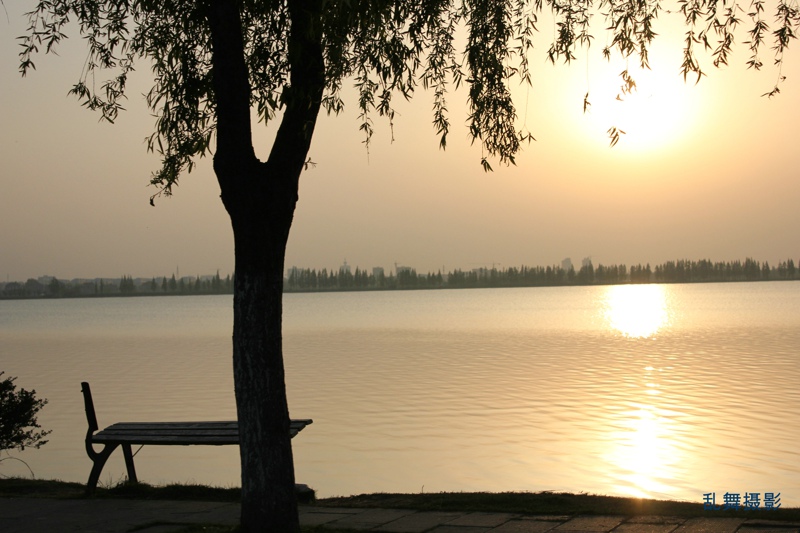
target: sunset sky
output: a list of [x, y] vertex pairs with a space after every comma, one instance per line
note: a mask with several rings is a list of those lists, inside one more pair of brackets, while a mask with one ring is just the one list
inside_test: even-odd
[[[606, 63], [599, 54], [606, 35], [596, 24], [596, 44], [569, 67], [547, 64], [546, 51], [553, 34], [552, 24], [542, 23], [531, 60], [536, 78], [531, 88], [513, 86], [521, 120], [536, 138], [509, 168], [493, 160], [494, 173], [484, 173], [480, 165], [481, 149], [467, 139], [465, 91], [450, 94], [452, 130], [446, 151], [441, 152], [431, 121], [431, 95], [420, 88], [411, 102], [398, 101], [393, 143], [388, 125], [376, 116], [377, 131], [368, 153], [363, 144], [352, 97], [343, 116], [320, 118], [310, 154], [316, 166], [301, 177], [300, 199], [287, 253], [286, 267], [336, 268], [344, 261], [365, 268], [407, 265], [422, 271], [488, 266], [549, 265], [590, 256], [595, 263], [656, 263], [680, 258], [720, 261], [751, 257], [772, 263], [790, 258], [800, 260], [800, 50], [790, 50], [779, 97], [764, 98], [778, 77], [768, 45], [761, 52], [765, 67], [760, 73], [746, 70], [748, 55], [742, 32], [730, 67], [717, 71], [705, 57], [706, 79], [685, 84], [680, 74], [682, 32], [675, 32], [664, 15], [650, 61], [654, 71], [637, 75], [638, 93], [621, 104], [614, 99], [625, 62]], [[224, 274], [233, 272], [232, 234], [208, 158], [182, 179], [173, 198], [157, 199], [155, 209], [147, 202], [155, 190], [146, 184], [159, 159], [146, 151], [144, 142], [154, 123], [140, 95], [148, 89], [148, 69], [144, 62], [130, 85], [128, 109], [113, 126], [102, 122], [66, 93], [79, 76], [85, 56], [84, 43], [75, 34], [58, 49], [60, 56], [37, 56], [37, 69], [24, 79], [19, 76], [16, 37], [24, 33], [26, 2], [5, 2], [6, 16], [0, 9], [0, 191], [0, 281], [16, 281], [48, 274], [59, 278], [141, 276]], [[270, 145], [270, 130], [255, 124], [256, 152], [265, 157]], [[628, 133], [611, 149], [605, 131], [615, 125]], [[583, 97], [588, 90], [591, 112], [583, 114]]]

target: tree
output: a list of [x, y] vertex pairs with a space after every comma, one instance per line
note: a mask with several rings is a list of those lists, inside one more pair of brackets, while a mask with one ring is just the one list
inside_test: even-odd
[[35, 279], [29, 278], [26, 282], [24, 286], [25, 288], [25, 292], [28, 297], [38, 297], [42, 296], [44, 291], [44, 287]]
[[[48, 442], [44, 438], [51, 432], [47, 430], [42, 430], [37, 420], [37, 415], [43, 406], [47, 404], [47, 399], [37, 399], [35, 395], [36, 390], [16, 389], [15, 377], [8, 377], [0, 381], [0, 451], [16, 449], [23, 451], [26, 447], [39, 448]], [[5, 372], [0, 371], [0, 379]]]
[[65, 285], [56, 278], [54, 276], [48, 284], [48, 294], [51, 296], [55, 296], [57, 297], [62, 295], [65, 289]]
[[134, 282], [132, 276], [121, 276], [120, 281], [119, 290], [121, 294], [132, 294], [136, 292], [136, 287]]
[[[298, 196], [299, 176], [309, 163], [308, 154], [319, 110], [337, 114], [344, 106], [342, 89], [346, 80], [354, 80], [361, 127], [368, 145], [373, 129], [373, 113], [393, 120], [392, 98], [398, 94], [409, 99], [419, 85], [433, 92], [433, 124], [444, 149], [450, 126], [447, 110], [447, 88], [467, 84], [469, 135], [482, 146], [481, 165], [490, 170], [490, 157], [509, 165], [531, 133], [515, 129], [516, 112], [508, 86], [512, 75], [529, 84], [528, 56], [539, 15], [545, 4], [556, 18], [556, 35], [546, 54], [551, 62], [574, 60], [576, 48], [590, 43], [589, 22], [596, 14], [611, 34], [603, 54], [618, 53], [648, 66], [648, 48], [655, 35], [652, 25], [662, 8], [657, 0], [601, 0], [598, 11], [589, 0], [463, 0], [459, 3], [445, 0], [287, 0], [41, 0], [29, 16], [29, 32], [22, 37], [21, 70], [24, 75], [33, 69], [36, 51], [52, 52], [66, 35], [68, 21], [75, 20], [89, 48], [87, 64], [72, 91], [84, 105], [113, 122], [122, 108], [128, 76], [141, 59], [152, 67], [155, 79], [146, 99], [157, 119], [148, 147], [162, 156], [162, 165], [150, 182], [160, 189], [152, 198], [170, 194], [183, 171], [191, 171], [197, 158], [211, 153], [223, 203], [231, 219], [235, 248], [233, 365], [241, 443], [243, 530], [292, 531], [298, 529], [281, 338], [282, 297], [285, 248]], [[737, 8], [712, 0], [679, 0], [680, 12], [688, 27], [682, 75], [703, 75], [695, 48], [711, 46], [714, 65], [727, 64], [737, 20]], [[777, 63], [797, 30], [799, 11], [785, 0], [777, 0], [778, 27], [774, 32]], [[251, 107], [263, 122], [280, 121], [268, 159], [261, 161], [256, 157], [251, 136]], [[769, 29], [763, 19], [763, 2], [752, 3], [749, 67], [760, 69], [759, 51]], [[463, 54], [456, 52], [455, 34], [465, 27], [466, 48]], [[635, 83], [625, 71], [622, 76], [624, 91], [635, 90]], [[111, 72], [105, 83], [94, 83], [104, 68]], [[612, 144], [619, 140], [619, 130], [609, 129]]]

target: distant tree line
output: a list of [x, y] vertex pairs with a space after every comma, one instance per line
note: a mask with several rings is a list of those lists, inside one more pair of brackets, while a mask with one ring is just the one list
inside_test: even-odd
[[40, 279], [28, 279], [25, 283], [13, 282], [5, 284], [0, 292], [0, 298], [61, 298], [152, 295], [226, 294], [233, 294], [233, 281], [230, 274], [223, 279], [218, 272], [213, 276], [176, 278], [174, 274], [170, 277], [154, 277], [150, 279], [135, 279], [131, 276], [124, 276], [114, 279], [77, 280], [67, 281], [48, 276]]
[[[337, 291], [483, 288], [598, 285], [656, 283], [686, 283], [791, 280], [800, 279], [800, 272], [792, 258], [774, 265], [748, 258], [742, 261], [713, 262], [709, 260], [690, 261], [686, 260], [669, 261], [651, 268], [650, 264], [594, 266], [591, 261], [586, 261], [577, 271], [572, 267], [566, 269], [559, 265], [530, 267], [484, 268], [420, 274], [414, 268], [402, 268], [385, 275], [381, 269], [371, 272], [357, 268], [352, 272], [348, 269], [317, 269], [294, 268], [289, 270], [285, 286], [285, 292], [314, 292]], [[51, 298], [160, 295], [233, 294], [233, 278], [229, 275], [222, 279], [218, 271], [214, 276], [194, 277], [154, 277], [149, 280], [135, 279], [127, 275], [117, 279], [108, 279], [63, 281], [53, 277], [45, 283], [31, 278], [24, 283], [15, 282], [6, 283], [0, 291], [0, 298]]]
[[348, 270], [321, 270], [296, 268], [290, 269], [285, 287], [286, 292], [354, 290], [369, 290], [465, 288], [521, 287], [624, 284], [629, 283], [672, 283], [721, 282], [800, 279], [800, 274], [793, 260], [789, 259], [774, 266], [748, 258], [743, 262], [739, 260], [724, 262], [677, 260], [654, 266], [638, 264], [628, 267], [623, 264], [594, 266], [590, 260], [586, 262], [576, 271], [573, 266], [566, 269], [559, 265], [530, 267], [486, 268], [419, 274], [413, 269], [405, 269], [386, 275], [379, 271], [377, 275], [357, 268], [353, 274]]

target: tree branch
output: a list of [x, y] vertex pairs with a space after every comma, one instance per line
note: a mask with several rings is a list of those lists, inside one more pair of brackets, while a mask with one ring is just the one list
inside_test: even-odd
[[216, 103], [217, 131], [215, 165], [219, 162], [251, 161], [255, 160], [255, 153], [253, 149], [250, 113], [250, 88], [244, 54], [244, 45], [239, 8], [241, 2], [228, 0], [212, 0], [207, 17], [211, 31], [212, 45], [213, 84]]
[[305, 163], [322, 100], [322, 96], [325, 86], [325, 67], [323, 58], [321, 13], [323, 8], [321, 0], [298, 2], [288, 2], [291, 22], [288, 50], [290, 69], [290, 85], [286, 88], [283, 98], [286, 108], [268, 160], [268, 165], [282, 167], [278, 170], [298, 177]]

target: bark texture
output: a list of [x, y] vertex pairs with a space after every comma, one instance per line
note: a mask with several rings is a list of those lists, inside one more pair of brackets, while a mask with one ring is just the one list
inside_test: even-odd
[[242, 500], [241, 523], [243, 531], [265, 531], [285, 533], [299, 530], [292, 451], [289, 435], [289, 414], [286, 395], [282, 349], [282, 299], [285, 250], [298, 196], [299, 177], [305, 163], [320, 105], [325, 82], [321, 40], [320, 1], [290, 2], [291, 31], [289, 40], [290, 84], [285, 94], [285, 110], [268, 161], [262, 162], [256, 158], [252, 144], [250, 113], [250, 94], [238, 2], [217, 0], [210, 4], [208, 20], [212, 30], [214, 85], [217, 108], [217, 144], [213, 165], [221, 188], [221, 198], [231, 218], [235, 247], [233, 359], [237, 409], [240, 431], [240, 449], [242, 473]]

